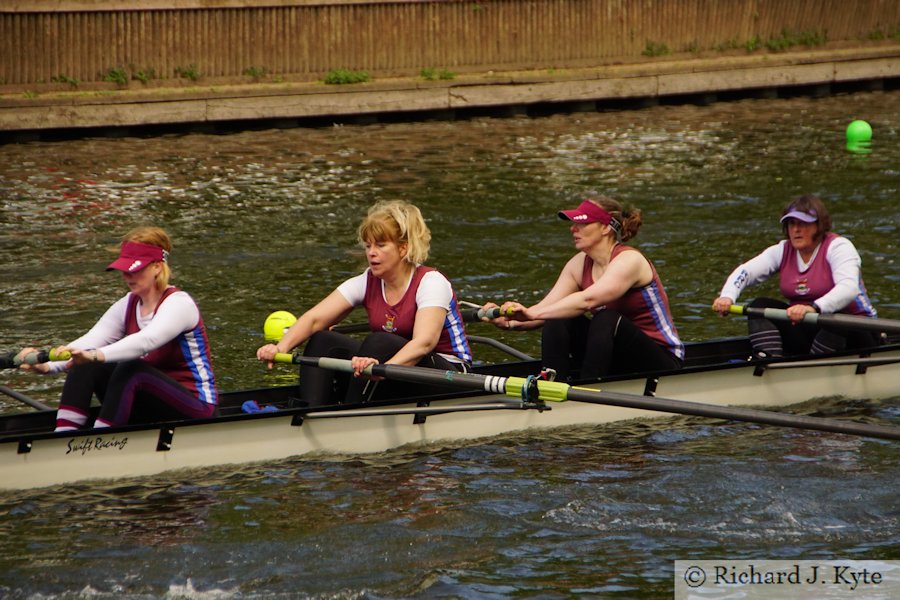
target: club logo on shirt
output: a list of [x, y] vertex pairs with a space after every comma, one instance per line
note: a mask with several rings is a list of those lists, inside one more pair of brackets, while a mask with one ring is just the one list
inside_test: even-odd
[[384, 331], [392, 333], [396, 333], [397, 329], [394, 325], [394, 323], [396, 316], [394, 315], [386, 314], [385, 317], [386, 323], [381, 327]]
[[804, 278], [798, 280], [795, 286], [795, 293], [802, 296], [807, 295], [810, 291], [808, 284], [808, 279]]

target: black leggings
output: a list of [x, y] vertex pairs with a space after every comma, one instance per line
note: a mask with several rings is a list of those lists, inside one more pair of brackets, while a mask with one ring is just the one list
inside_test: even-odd
[[[756, 355], [776, 358], [787, 355], [824, 354], [840, 351], [849, 348], [864, 348], [878, 345], [878, 336], [869, 331], [838, 330], [804, 324], [796, 325], [792, 321], [773, 320], [751, 315], [748, 318], [748, 330], [751, 344]], [[790, 306], [782, 301], [770, 298], [763, 297], [752, 300], [748, 306], [754, 308], [769, 308], [786, 309]]]
[[[389, 380], [373, 381], [363, 377], [354, 377], [350, 374], [311, 366], [300, 366], [300, 395], [302, 400], [311, 406], [339, 402], [348, 403], [410, 397], [432, 393], [449, 392], [450, 388]], [[304, 351], [305, 356], [323, 356], [346, 359], [356, 356], [376, 358], [382, 365], [410, 341], [398, 335], [386, 332], [372, 332], [362, 341], [341, 333], [326, 330], [315, 333], [308, 341]], [[432, 351], [420, 360], [416, 366], [448, 370], [463, 370], [466, 366], [448, 360]]]
[[556, 370], [558, 380], [593, 379], [604, 376], [636, 372], [675, 369], [682, 367], [682, 362], [670, 352], [649, 337], [629, 320], [612, 310], [600, 310], [590, 318], [583, 316], [559, 320], [547, 320], [543, 326], [542, 343], [543, 367]]
[[73, 366], [66, 377], [59, 408], [69, 408], [86, 415], [89, 411], [92, 397], [95, 393], [102, 404], [98, 418], [112, 425], [124, 425], [131, 421], [150, 421], [183, 418], [205, 418], [215, 414], [216, 406], [201, 401], [195, 394], [161, 371], [140, 360], [132, 360], [119, 363], [92, 363]]

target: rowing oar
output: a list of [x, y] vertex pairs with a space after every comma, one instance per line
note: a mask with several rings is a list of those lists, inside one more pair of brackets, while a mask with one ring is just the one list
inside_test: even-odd
[[[703, 417], [816, 430], [894, 440], [900, 440], [900, 428], [797, 415], [745, 408], [720, 406], [687, 401], [576, 387], [560, 382], [545, 381], [533, 378], [491, 376], [430, 368], [387, 364], [369, 366], [364, 374], [417, 383], [454, 386], [463, 389], [505, 394], [512, 397], [554, 402], [573, 401]], [[354, 371], [350, 360], [325, 357], [308, 357], [283, 353], [275, 355], [275, 362], [292, 363], [346, 372]]]
[[[802, 318], [802, 323], [848, 329], [864, 329], [879, 332], [900, 333], [900, 320], [867, 317], [838, 313], [830, 314], [808, 313]], [[735, 314], [761, 317], [775, 320], [790, 321], [785, 309], [748, 307], [734, 303], [729, 309], [730, 313]]]

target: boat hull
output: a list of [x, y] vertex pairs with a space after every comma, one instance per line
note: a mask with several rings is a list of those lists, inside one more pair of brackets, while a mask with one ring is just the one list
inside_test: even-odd
[[[494, 394], [471, 394], [428, 401], [429, 409], [417, 408], [417, 402], [355, 408], [386, 413], [352, 417], [354, 408], [330, 407], [315, 409], [291, 408], [272, 413], [240, 414], [203, 421], [172, 423], [63, 434], [38, 431], [9, 433], [0, 438], [0, 489], [27, 489], [85, 480], [148, 476], [174, 470], [269, 461], [298, 456], [356, 455], [381, 452], [398, 447], [481, 439], [517, 431], [604, 423], [666, 415], [660, 412], [572, 401], [547, 403], [548, 411], [522, 407], [520, 401]], [[900, 347], [872, 354], [889, 364], [858, 365], [854, 355], [844, 359], [851, 364], [833, 364], [838, 360], [764, 364], [730, 362], [677, 372], [614, 380], [583, 386], [608, 391], [713, 404], [752, 407], [782, 407], [820, 397], [880, 399], [900, 395]], [[508, 404], [508, 408], [461, 409], [470, 405], [481, 408], [483, 403]], [[414, 413], [447, 409], [431, 415]]]

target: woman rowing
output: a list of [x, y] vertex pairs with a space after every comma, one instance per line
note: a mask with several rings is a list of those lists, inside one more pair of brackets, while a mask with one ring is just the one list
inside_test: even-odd
[[[544, 369], [553, 369], [561, 380], [577, 378], [588, 379], [621, 373], [676, 369], [683, 364], [684, 348], [673, 322], [666, 293], [653, 264], [637, 250], [624, 244], [637, 234], [642, 222], [642, 212], [635, 208], [625, 209], [617, 200], [591, 192], [585, 196], [577, 208], [558, 212], [559, 218], [568, 221], [577, 253], [567, 262], [549, 293], [537, 304], [527, 307], [517, 302], [506, 302], [500, 308], [503, 315], [491, 321], [500, 328], [525, 330], [542, 327], [542, 352]], [[494, 303], [487, 303], [485, 309], [496, 307]]]
[[[56, 350], [71, 353], [71, 360], [21, 367], [47, 374], [67, 372], [56, 420], [56, 431], [77, 430], [89, 424], [91, 399], [95, 394], [101, 403], [99, 414], [93, 423], [94, 428], [126, 425], [133, 416], [144, 421], [177, 418], [203, 418], [213, 416], [217, 409], [218, 394], [212, 367], [207, 334], [198, 306], [188, 294], [169, 284], [171, 273], [168, 260], [172, 245], [169, 235], [159, 227], [140, 227], [123, 236], [119, 257], [106, 268], [120, 271], [130, 291], [111, 306], [94, 326], [83, 336]], [[27, 347], [20, 356], [35, 350]]]
[[751, 315], [748, 320], [749, 337], [756, 357], [781, 357], [787, 354], [825, 354], [848, 348], [868, 347], [878, 343], [877, 335], [869, 331], [836, 330], [825, 327], [795, 327], [807, 313], [845, 313], [873, 318], [878, 315], [869, 298], [861, 277], [861, 259], [852, 241], [831, 232], [832, 222], [824, 202], [816, 195], [808, 194], [792, 199], [783, 211], [780, 221], [784, 239], [738, 267], [728, 276], [722, 289], [712, 305], [713, 310], [724, 316], [745, 289], [779, 272], [780, 292], [789, 302], [766, 297], [755, 298], [748, 306], [755, 308], [770, 308], [785, 309], [790, 322], [777, 322]]
[[[414, 392], [409, 385], [385, 381], [375, 392], [375, 385], [362, 375], [364, 370], [371, 365], [386, 363], [463, 371], [469, 368], [472, 357], [456, 297], [450, 282], [439, 271], [424, 265], [429, 253], [431, 234], [418, 207], [403, 201], [386, 201], [373, 205], [357, 229], [357, 237], [364, 249], [368, 267], [363, 273], [347, 280], [297, 320], [277, 343], [264, 345], [257, 350], [257, 358], [271, 365], [277, 353], [285, 353], [306, 342], [304, 355], [350, 358], [354, 371], [352, 379], [317, 367], [301, 366], [300, 389], [302, 399], [311, 404], [333, 400], [351, 403], [389, 395], [394, 397]], [[330, 330], [355, 308], [365, 307], [371, 332], [362, 340]]]

